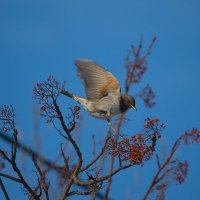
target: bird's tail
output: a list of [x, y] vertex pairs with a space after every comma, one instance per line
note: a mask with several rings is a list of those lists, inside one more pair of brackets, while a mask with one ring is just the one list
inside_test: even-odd
[[69, 96], [67, 97], [73, 98], [75, 96], [69, 92], [65, 90], [63, 90], [60, 92], [64, 95]]
[[87, 100], [78, 96], [74, 95], [71, 93], [65, 90], [63, 90], [60, 92], [64, 95], [69, 97], [73, 99], [84, 106], [85, 108], [87, 105]]

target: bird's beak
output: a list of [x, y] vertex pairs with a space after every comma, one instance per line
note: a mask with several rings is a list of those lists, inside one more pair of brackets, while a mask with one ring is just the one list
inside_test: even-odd
[[130, 107], [134, 109], [136, 112], [137, 110], [137, 108], [130, 104]]

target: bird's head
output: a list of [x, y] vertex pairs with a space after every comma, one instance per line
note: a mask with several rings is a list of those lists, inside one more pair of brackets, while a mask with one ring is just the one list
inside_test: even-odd
[[132, 95], [124, 94], [124, 99], [123, 97], [124, 101], [124, 104], [130, 108], [132, 108], [137, 111], [136, 104], [135, 106], [135, 101], [134, 97], [130, 96]]

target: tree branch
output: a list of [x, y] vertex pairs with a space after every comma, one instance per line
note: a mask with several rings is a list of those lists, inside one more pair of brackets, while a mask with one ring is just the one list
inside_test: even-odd
[[22, 183], [21, 179], [17, 178], [14, 177], [3, 173], [0, 173], [0, 176], [11, 180], [19, 183]]
[[0, 179], [0, 185], [6, 199], [6, 200], [10, 200], [10, 199], [4, 185], [1, 178]]
[[80, 170], [80, 172], [83, 172], [88, 169], [97, 161], [98, 161], [98, 159], [102, 156], [105, 151], [107, 147], [107, 144], [110, 138], [111, 137], [107, 137], [104, 143], [104, 145], [101, 150], [99, 154], [87, 165]]

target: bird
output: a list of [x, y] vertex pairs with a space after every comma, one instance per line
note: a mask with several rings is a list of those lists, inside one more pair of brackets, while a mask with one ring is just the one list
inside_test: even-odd
[[71, 93], [63, 89], [61, 93], [71, 98], [83, 106], [84, 109], [92, 116], [96, 118], [103, 119], [107, 120], [109, 125], [111, 124], [111, 118], [121, 113], [125, 113], [128, 109], [132, 108], [137, 110], [135, 101], [134, 97], [126, 93], [121, 93], [120, 84], [116, 77], [110, 72], [95, 62], [91, 60], [87, 59], [77, 59], [74, 63], [77, 68], [77, 75], [82, 79], [86, 94], [86, 98], [81, 97]]

